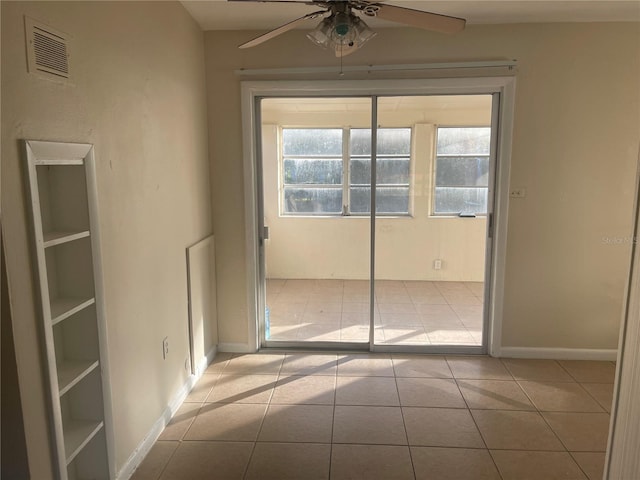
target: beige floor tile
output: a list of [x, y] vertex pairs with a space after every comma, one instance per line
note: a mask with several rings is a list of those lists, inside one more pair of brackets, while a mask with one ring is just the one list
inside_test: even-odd
[[315, 326], [319, 326], [325, 324], [339, 324], [342, 316], [340, 312], [320, 312], [306, 311], [303, 317], [303, 323]]
[[455, 447], [484, 448], [485, 445], [471, 415], [467, 409], [427, 408], [403, 407], [402, 410], [408, 438], [409, 445], [430, 446]]
[[337, 380], [335, 405], [391, 406], [399, 406], [399, 399], [395, 379], [391, 377], [351, 377], [339, 376]]
[[407, 290], [420, 290], [435, 291], [439, 291], [433, 281], [419, 280], [404, 280], [404, 285]]
[[425, 327], [429, 339], [432, 344], [449, 345], [466, 345], [475, 344], [476, 341], [466, 328], [458, 329], [438, 327], [439, 328]]
[[406, 314], [398, 313], [381, 313], [380, 316], [381, 323], [383, 327], [400, 328], [411, 326], [423, 327], [422, 322], [421, 316], [419, 314], [411, 313]]
[[475, 321], [482, 322], [483, 314], [483, 307], [480, 305], [452, 305], [451, 308], [461, 320], [466, 321]]
[[338, 302], [313, 302], [309, 301], [306, 306], [305, 313], [342, 313], [342, 301]]
[[411, 355], [392, 355], [392, 360], [396, 377], [415, 377], [438, 378], [451, 378], [452, 374], [446, 361], [443, 356]]
[[254, 441], [257, 437], [267, 406], [259, 404], [205, 404], [185, 435], [184, 440], [216, 440], [239, 441]]
[[422, 315], [435, 317], [445, 319], [458, 319], [458, 317], [453, 309], [447, 304], [426, 304], [422, 305], [417, 305], [417, 311]]
[[278, 327], [282, 327], [295, 326], [299, 325], [302, 321], [304, 314], [284, 314], [270, 313], [269, 320], [271, 328]]
[[330, 443], [331, 439], [333, 412], [333, 406], [315, 405], [270, 405], [258, 437], [258, 441], [273, 442], [298, 442], [321, 443]]
[[417, 314], [417, 311], [413, 303], [384, 303], [379, 301], [378, 304], [379, 311], [384, 319], [385, 314]]
[[371, 444], [394, 445], [406, 445], [407, 441], [401, 409], [397, 407], [357, 406], [335, 406], [333, 429], [333, 443]]
[[172, 456], [179, 445], [179, 442], [175, 441], [157, 441], [142, 462], [137, 468], [130, 480], [157, 480]]
[[517, 382], [513, 381], [493, 380], [458, 380], [458, 385], [470, 409], [514, 410], [536, 410], [520, 387]]
[[504, 380], [512, 380], [513, 378], [499, 359], [495, 358], [480, 356], [473, 357], [469, 356], [466, 357], [462, 356], [447, 356], [446, 358], [455, 378], [462, 379]]
[[297, 339], [301, 341], [340, 341], [340, 325], [339, 321], [336, 323], [331, 323], [323, 324], [321, 323], [303, 326], [299, 330]]
[[414, 476], [409, 448], [405, 446], [373, 445], [334, 445], [332, 450], [331, 467], [331, 480], [357, 480], [361, 479], [372, 480], [413, 480]]
[[310, 293], [307, 298], [308, 302], [321, 303], [325, 303], [342, 302], [343, 298], [343, 292], [327, 291], [318, 291], [320, 292]]
[[284, 359], [284, 355], [280, 354], [246, 354], [244, 355], [234, 356], [229, 362], [223, 372], [226, 374], [240, 374], [244, 375], [253, 374], [278, 374]]
[[158, 440], [181, 440], [199, 412], [201, 404], [193, 403], [183, 403], [178, 409], [159, 437]]
[[219, 374], [208, 374], [202, 376], [198, 381], [192, 390], [190, 391], [185, 400], [185, 402], [190, 403], [201, 403], [205, 401], [219, 377]]
[[557, 382], [574, 382], [573, 378], [554, 360], [536, 359], [502, 359], [504, 364], [516, 380], [548, 381]]
[[208, 396], [205, 401], [208, 403], [268, 403], [270, 399], [277, 380], [277, 375], [228, 375], [222, 374]]
[[168, 464], [161, 478], [163, 480], [210, 480], [214, 471], [216, 478], [228, 480], [242, 479], [254, 445], [250, 443], [206, 442], [182, 442]]
[[465, 286], [475, 295], [481, 297], [484, 295], [484, 283], [482, 282], [464, 282]]
[[589, 480], [602, 480], [604, 471], [605, 453], [583, 452], [572, 452], [571, 454], [575, 460], [587, 476]]
[[441, 294], [437, 294], [433, 294], [415, 295], [410, 297], [420, 312], [420, 307], [439, 306], [448, 306], [447, 300]]
[[[371, 307], [369, 303], [365, 301], [361, 302], [348, 302], [344, 301], [342, 309], [342, 320], [349, 319], [349, 316], [344, 314], [357, 314], [358, 322], [363, 316], [367, 319], [369, 318], [370, 307]], [[356, 317], [355, 315], [352, 317]]]
[[329, 476], [331, 446], [323, 444], [293, 443], [258, 443], [255, 447], [245, 479], [250, 480], [327, 480]]
[[539, 413], [535, 412], [492, 410], [472, 410], [472, 414], [486, 444], [489, 449], [535, 450], [565, 451], [564, 447]]
[[281, 374], [288, 375], [336, 375], [337, 369], [337, 354], [287, 354], [281, 369]]
[[344, 324], [344, 322], [341, 326], [340, 334], [341, 341], [349, 341], [364, 342], [368, 342], [369, 338], [369, 325], [349, 324]]
[[453, 293], [463, 295], [472, 295], [472, 292], [467, 287], [464, 282], [450, 281], [436, 281], [434, 283], [438, 290], [443, 293]]
[[416, 476], [416, 480], [502, 480], [488, 451], [484, 449], [445, 448], [423, 447], [411, 447], [412, 458]]
[[370, 322], [370, 318], [369, 313], [344, 312], [342, 314], [341, 324], [343, 328], [350, 325], [365, 326], [369, 326]]
[[454, 380], [450, 379], [422, 378], [396, 378], [401, 405], [403, 406], [430, 407], [466, 408], [465, 402]]
[[394, 376], [393, 365], [390, 356], [386, 355], [368, 354], [353, 354], [349, 355], [340, 355], [338, 358], [338, 376]]
[[209, 374], [217, 374], [221, 372], [227, 364], [230, 359], [232, 358], [232, 354], [228, 353], [221, 352], [216, 354], [211, 364], [207, 368], [204, 373]]
[[292, 341], [297, 340], [298, 336], [299, 325], [277, 326], [271, 325], [269, 335], [267, 336], [267, 340]]
[[609, 383], [602, 384], [598, 383], [585, 383], [581, 386], [594, 398], [602, 406], [605, 411], [610, 412], [611, 410], [613, 398], [613, 384]]
[[615, 375], [615, 366], [613, 363], [605, 361], [582, 361], [562, 360], [558, 362], [570, 373], [578, 382], [585, 383], [614, 383]]
[[369, 307], [370, 295], [367, 289], [362, 291], [346, 291], [343, 295], [343, 309], [348, 304], [365, 304]]
[[545, 452], [498, 450], [490, 450], [491, 454], [504, 480], [587, 480], [579, 467], [567, 452]]
[[569, 451], [605, 452], [606, 448], [608, 436], [610, 417], [607, 413], [579, 413], [557, 412], [543, 412], [543, 416]]
[[281, 374], [271, 399], [271, 404], [300, 404], [333, 405], [335, 394], [335, 385], [336, 381], [335, 376], [316, 375], [304, 376], [284, 376]]
[[421, 326], [409, 326], [403, 327], [391, 325], [392, 326], [384, 326], [384, 342], [388, 344], [425, 345], [431, 343], [423, 327]]
[[448, 293], [442, 293], [445, 299], [449, 305], [482, 305], [482, 300], [477, 297], [473, 295], [468, 294]]
[[602, 408], [579, 384], [573, 383], [546, 382], [520, 381], [520, 385], [527, 394], [538, 410], [543, 411], [587, 412], [603, 412]]

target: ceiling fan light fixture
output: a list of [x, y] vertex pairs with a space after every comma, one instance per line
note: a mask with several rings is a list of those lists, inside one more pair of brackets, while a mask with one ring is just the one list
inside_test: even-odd
[[366, 23], [355, 15], [351, 13], [347, 13], [339, 12], [324, 19], [311, 31], [306, 35], [312, 42], [319, 46], [337, 51], [347, 48], [351, 52], [359, 48], [376, 35], [376, 32], [370, 29]]
[[328, 48], [331, 44], [331, 33], [333, 26], [332, 17], [324, 19], [312, 30], [306, 35], [313, 43], [324, 48]]

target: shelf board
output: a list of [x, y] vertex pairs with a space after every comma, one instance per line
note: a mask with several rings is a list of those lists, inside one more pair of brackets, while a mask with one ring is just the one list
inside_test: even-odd
[[84, 165], [84, 159], [68, 158], [70, 159], [39, 159], [35, 160], [34, 164], [40, 166], [52, 166], [75, 165]]
[[51, 323], [54, 325], [83, 309], [87, 307], [95, 302], [95, 298], [59, 298], [51, 301]]
[[97, 361], [67, 361], [63, 362], [57, 366], [57, 372], [59, 388], [59, 395], [62, 396], [75, 385], [98, 366], [99, 362]]
[[66, 232], [48, 232], [43, 235], [44, 239], [44, 247], [46, 248], [65, 243], [90, 236], [90, 232], [88, 231]]
[[104, 425], [104, 421], [90, 421], [72, 420], [64, 423], [64, 438], [66, 461], [67, 465], [72, 462], [77, 455]]

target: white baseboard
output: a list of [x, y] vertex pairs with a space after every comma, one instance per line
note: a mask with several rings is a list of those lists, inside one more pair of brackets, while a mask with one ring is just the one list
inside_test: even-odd
[[218, 345], [218, 349], [220, 352], [237, 353], [254, 353], [257, 351], [250, 347], [248, 343], [221, 343]]
[[154, 423], [150, 430], [125, 463], [116, 476], [116, 480], [129, 480], [136, 469], [144, 459], [166, 426], [179, 408], [183, 403], [189, 393], [200, 378], [217, 353], [217, 349], [215, 345], [198, 364], [195, 375], [190, 375], [180, 389], [173, 397], [158, 419]]
[[617, 349], [583, 349], [561, 348], [514, 347], [500, 347], [498, 356], [508, 358], [548, 359], [565, 360], [588, 360], [611, 361], [616, 361], [618, 352]]

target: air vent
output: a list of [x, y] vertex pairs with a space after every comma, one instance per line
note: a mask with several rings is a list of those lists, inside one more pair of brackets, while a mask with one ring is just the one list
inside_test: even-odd
[[68, 39], [67, 35], [28, 17], [25, 17], [25, 22], [28, 57], [28, 68], [29, 72], [52, 79], [61, 80], [63, 81], [70, 78], [69, 66]]

